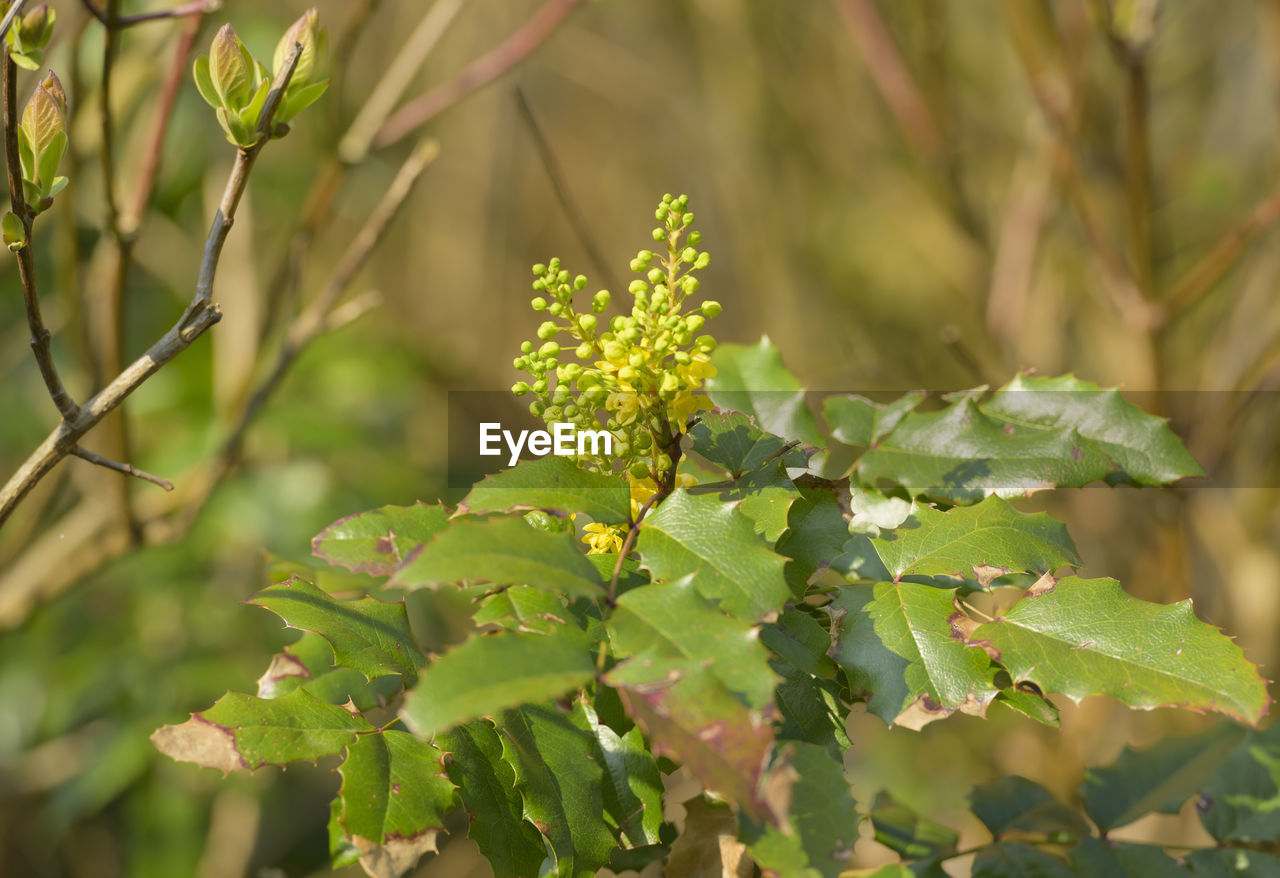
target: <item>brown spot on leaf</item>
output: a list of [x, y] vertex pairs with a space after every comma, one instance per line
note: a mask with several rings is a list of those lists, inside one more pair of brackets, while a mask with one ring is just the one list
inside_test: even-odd
[[375, 541], [374, 548], [376, 553], [387, 555], [392, 555], [397, 554], [397, 550], [393, 535], [389, 533], [388, 535], [380, 537]]
[[1045, 573], [1026, 591], [1024, 597], [1031, 598], [1047, 593], [1055, 588], [1058, 580], [1049, 573]]
[[995, 578], [1012, 572], [1007, 568], [983, 564], [981, 565], [976, 565], [972, 568], [976, 580], [983, 589], [990, 589], [991, 585]]
[[1029, 680], [1021, 680], [1016, 683], [1014, 688], [1018, 691], [1028, 694], [1044, 697], [1043, 690], [1035, 683]]
[[371, 878], [399, 878], [415, 866], [423, 854], [438, 851], [436, 840], [440, 829], [433, 828], [409, 837], [389, 836], [380, 844], [357, 835], [351, 837], [350, 841], [360, 852], [360, 864]]
[[273, 656], [270, 665], [257, 682], [257, 697], [262, 698], [274, 698], [284, 693], [280, 691], [281, 683], [288, 678], [298, 678], [309, 679], [312, 675], [299, 658], [288, 653], [281, 653]]
[[152, 734], [150, 739], [159, 751], [178, 761], [192, 762], [204, 767], [216, 768], [226, 774], [236, 770], [252, 768], [244, 760], [235, 745], [234, 734], [231, 730], [193, 714], [191, 719], [179, 725], [165, 725]]

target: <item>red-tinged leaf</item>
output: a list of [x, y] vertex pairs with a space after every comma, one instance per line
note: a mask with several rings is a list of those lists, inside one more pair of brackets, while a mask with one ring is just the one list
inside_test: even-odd
[[656, 754], [669, 756], [685, 765], [707, 788], [725, 795], [758, 821], [782, 825], [786, 818], [785, 810], [770, 802], [761, 782], [774, 741], [771, 724], [775, 710], [771, 704], [763, 710], [753, 710], [736, 697], [709, 670], [694, 663], [639, 658], [620, 665], [608, 674], [606, 682], [618, 689], [628, 714], [646, 731]]

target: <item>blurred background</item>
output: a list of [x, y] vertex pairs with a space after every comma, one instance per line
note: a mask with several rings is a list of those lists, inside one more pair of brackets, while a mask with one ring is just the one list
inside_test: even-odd
[[[273, 615], [240, 602], [265, 584], [268, 560], [307, 562], [310, 537], [335, 518], [377, 505], [457, 498], [446, 486], [447, 393], [505, 389], [516, 379], [510, 360], [539, 322], [528, 306], [529, 264], [557, 255], [597, 287], [625, 288], [627, 261], [648, 242], [653, 207], [664, 192], [688, 192], [713, 260], [701, 290], [725, 305], [715, 333], [722, 342], [771, 338], [808, 388], [846, 392], [998, 386], [1022, 368], [1112, 384], [1173, 421], [1211, 477], [1166, 490], [1080, 489], [1022, 503], [1063, 517], [1094, 575], [1115, 576], [1136, 596], [1164, 602], [1193, 597], [1198, 615], [1232, 633], [1268, 678], [1275, 676], [1280, 615], [1280, 304], [1275, 223], [1280, 217], [1280, 1], [1136, 0], [587, 0], [319, 0], [339, 61], [332, 90], [261, 156], [217, 276], [225, 320], [138, 391], [125, 406], [132, 463], [176, 482], [174, 496], [137, 481], [126, 487], [135, 527], [124, 517], [121, 479], [78, 460], [64, 461], [0, 531], [0, 874], [21, 876], [327, 875], [325, 821], [337, 775], [308, 766], [227, 779], [161, 758], [146, 736], [233, 689], [251, 688], [273, 652], [293, 638]], [[1086, 766], [1211, 720], [1174, 711], [1134, 712], [1094, 699], [1064, 708], [1061, 732], [997, 711], [905, 732], [855, 709], [848, 767], [864, 804], [880, 789], [963, 832], [962, 845], [986, 839], [962, 801], [972, 784], [1017, 771], [1070, 799]], [[96, 326], [114, 260], [100, 159], [103, 32], [81, 3], [59, 0], [57, 34], [45, 61], [61, 74], [71, 102], [71, 187], [38, 223], [34, 247], [56, 354], [73, 396], [85, 400], [102, 365], [79, 344]], [[123, 361], [134, 359], [174, 321], [191, 294], [203, 239], [234, 155], [186, 73], [121, 302]], [[439, 153], [346, 291], [349, 318], [378, 296], [379, 306], [309, 344], [252, 420], [244, 408], [278, 361], [282, 327], [316, 295], [422, 135], [438, 139]], [[111, 83], [119, 190], [137, 180], [166, 74], [187, 23], [157, 20], [121, 33]], [[0, 468], [7, 478], [56, 423], [31, 356], [13, 259], [1, 259], [0, 274]], [[395, 106], [446, 82], [522, 28], [537, 11], [569, 14], [511, 70], [385, 147], [356, 116], [373, 94]], [[306, 3], [231, 0], [200, 23], [197, 52], [225, 21], [262, 57]], [[460, 825], [423, 876], [488, 875]], [[1199, 824], [1189, 813], [1128, 826], [1119, 837], [1197, 843]], [[857, 865], [888, 859], [864, 826]], [[87, 444], [99, 451], [120, 428], [107, 423]], [[164, 6], [125, 0], [125, 15]], [[222, 453], [242, 422], [243, 442]]]

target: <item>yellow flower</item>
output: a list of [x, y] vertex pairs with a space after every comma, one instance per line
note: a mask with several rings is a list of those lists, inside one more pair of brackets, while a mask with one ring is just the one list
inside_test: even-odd
[[623, 539], [616, 526], [611, 526], [600, 523], [593, 523], [585, 525], [582, 541], [589, 546], [588, 554], [616, 554], [621, 550]]
[[710, 362], [709, 354], [699, 351], [691, 354], [691, 362], [687, 365], [678, 365], [677, 370], [690, 390], [698, 388], [705, 379], [712, 378], [717, 374], [717, 370]]
[[639, 395], [632, 391], [618, 391], [609, 393], [605, 405], [609, 411], [618, 412], [618, 425], [627, 425], [635, 422], [639, 409]]
[[694, 394], [688, 390], [677, 393], [670, 403], [671, 420], [681, 432], [685, 432], [687, 423], [691, 416], [701, 410], [708, 409], [712, 407], [709, 399], [704, 396]]
[[630, 494], [632, 503], [641, 505], [645, 502], [657, 492], [657, 485], [651, 477], [637, 478], [632, 476], [628, 476], [630, 488]]

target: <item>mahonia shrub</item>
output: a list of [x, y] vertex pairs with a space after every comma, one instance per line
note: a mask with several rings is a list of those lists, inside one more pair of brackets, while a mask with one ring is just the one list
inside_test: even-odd
[[[1027, 778], [1007, 777], [973, 790], [972, 807], [993, 838], [977, 852], [973, 875], [1276, 875], [1280, 814], [1280, 737], [1252, 730], [1269, 707], [1265, 682], [1231, 639], [1195, 617], [1189, 601], [1166, 606], [1132, 599], [1115, 580], [1074, 576], [1082, 562], [1064, 524], [1008, 502], [1032, 492], [1091, 483], [1161, 485], [1202, 472], [1164, 421], [1079, 378], [1018, 376], [1000, 390], [957, 393], [929, 406], [918, 392], [884, 405], [850, 394], [823, 401], [824, 432], [773, 345], [719, 345], [701, 330], [722, 308], [713, 300], [691, 304], [707, 261], [685, 197], [666, 196], [657, 209], [659, 253], [637, 253], [628, 309], [608, 317], [613, 298], [553, 260], [535, 266], [533, 310], [547, 317], [513, 363], [529, 377], [513, 387], [545, 421], [611, 432], [615, 454], [529, 459], [476, 483], [459, 505], [388, 506], [341, 519], [315, 537], [313, 554], [358, 576], [360, 585], [294, 567], [250, 600], [304, 633], [272, 661], [253, 694], [231, 692], [183, 724], [161, 728], [152, 739], [169, 756], [228, 772], [340, 755], [341, 787], [330, 808], [333, 863], [360, 863], [371, 876], [400, 876], [433, 849], [451, 811], [464, 811], [470, 834], [499, 876], [586, 876], [664, 861], [667, 875], [695, 875], [708, 855], [730, 873], [832, 878], [845, 869], [863, 820], [904, 862], [877, 875], [943, 875], [940, 863], [959, 856], [956, 834], [884, 795], [860, 806], [842, 771], [848, 711], [858, 702], [887, 723], [914, 729], [959, 712], [983, 717], [994, 703], [1051, 726], [1059, 714], [1050, 696], [1109, 696], [1135, 708], [1175, 707], [1219, 713], [1230, 720], [1090, 772], [1082, 789], [1083, 813]], [[1110, 830], [1193, 798], [1217, 847], [1171, 856], [1159, 847], [1111, 842]], [[433, 654], [414, 631], [403, 592], [456, 591], [470, 608], [470, 636]], [[682, 766], [703, 788], [683, 804], [680, 829], [664, 809], [664, 778]]]

